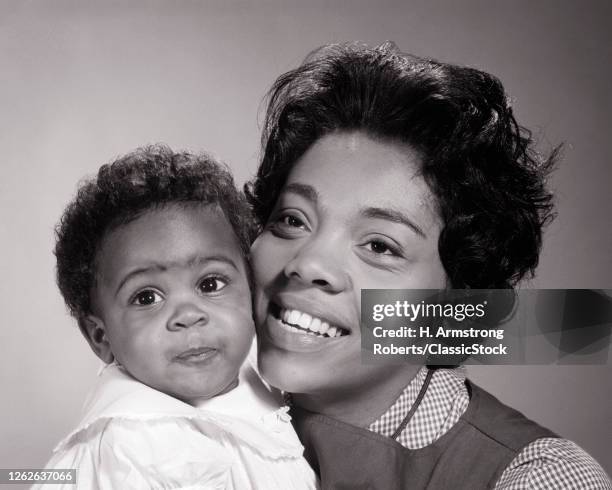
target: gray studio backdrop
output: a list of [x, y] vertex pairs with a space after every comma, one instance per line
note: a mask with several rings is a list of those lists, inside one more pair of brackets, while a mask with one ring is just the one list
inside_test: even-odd
[[[324, 43], [357, 40], [376, 44], [390, 38], [406, 51], [481, 68], [500, 76], [512, 96], [519, 120], [536, 131], [543, 151], [565, 141], [564, 161], [551, 182], [557, 193], [559, 218], [547, 231], [538, 277], [528, 287], [612, 289], [612, 217], [610, 154], [611, 99], [610, 76], [612, 10], [609, 2], [527, 1], [368, 2], [360, 0], [300, 2], [296, 0], [167, 2], [19, 1], [0, 1], [0, 253], [0, 307], [2, 326], [0, 330], [0, 467], [37, 467], [45, 463], [54, 444], [72, 427], [99, 365], [67, 314], [54, 284], [53, 227], [81, 177], [93, 174], [99, 165], [142, 144], [163, 141], [175, 148], [212, 150], [230, 164], [241, 183], [254, 173], [257, 164], [259, 132], [258, 113], [264, 92], [278, 74], [297, 65], [310, 50]], [[469, 367], [473, 379], [528, 416], [582, 445], [612, 472], [609, 436], [611, 429], [611, 364], [597, 366]]]

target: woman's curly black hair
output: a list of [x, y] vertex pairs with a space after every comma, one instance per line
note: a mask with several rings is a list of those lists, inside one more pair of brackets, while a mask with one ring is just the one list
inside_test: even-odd
[[139, 149], [100, 168], [96, 177], [81, 184], [75, 198], [67, 207], [56, 228], [57, 283], [71, 314], [80, 320], [91, 312], [90, 294], [96, 279], [96, 256], [105, 236], [112, 230], [135, 219], [148, 210], [172, 203], [214, 205], [221, 209], [231, 225], [246, 259], [253, 236], [254, 228], [249, 207], [243, 195], [237, 190], [229, 169], [208, 154], [176, 153], [166, 146], [157, 144]]
[[270, 90], [262, 142], [263, 156], [256, 178], [244, 187], [260, 225], [265, 223], [294, 164], [317, 139], [336, 131], [362, 131], [375, 137], [407, 143], [419, 151], [422, 158], [422, 174], [435, 195], [444, 225], [438, 244], [439, 254], [453, 288], [507, 288], [513, 286], [528, 273], [533, 274], [540, 252], [543, 226], [553, 217], [552, 197], [545, 185], [546, 178], [555, 161], [556, 150], [545, 160], [534, 152], [531, 133], [517, 124], [502, 84], [494, 76], [475, 69], [448, 64], [401, 53], [393, 43], [387, 42], [375, 49], [356, 43], [325, 46], [312, 53], [301, 66], [280, 76]]

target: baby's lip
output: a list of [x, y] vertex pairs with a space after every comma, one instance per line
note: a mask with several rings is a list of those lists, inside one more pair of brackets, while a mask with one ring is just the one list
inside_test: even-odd
[[174, 360], [184, 361], [188, 361], [201, 359], [202, 360], [207, 359], [211, 357], [217, 352], [217, 348], [206, 346], [202, 346], [200, 347], [190, 348], [174, 356]]

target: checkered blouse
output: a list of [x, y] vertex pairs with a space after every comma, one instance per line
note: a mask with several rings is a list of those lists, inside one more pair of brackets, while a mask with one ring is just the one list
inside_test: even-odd
[[[496, 485], [494, 490], [557, 489], [612, 490], [612, 483], [598, 463], [576, 444], [568, 440], [556, 438], [540, 438], [524, 447], [502, 474]], [[417, 449], [431, 444], [445, 433], [456, 423], [468, 407], [469, 397], [465, 383], [466, 373], [464, 367], [452, 369], [439, 369], [434, 373], [424, 398], [408, 424], [397, 439], [402, 446], [412, 449]], [[377, 420], [369, 426], [369, 430], [390, 437], [398, 427], [416, 399], [427, 375], [427, 368], [423, 367], [393, 405]]]

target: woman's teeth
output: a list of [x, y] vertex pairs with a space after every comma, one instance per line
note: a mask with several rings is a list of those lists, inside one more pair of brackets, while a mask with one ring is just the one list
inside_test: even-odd
[[330, 337], [338, 337], [346, 334], [345, 330], [335, 326], [331, 326], [326, 322], [312, 316], [306, 313], [301, 312], [297, 310], [282, 309], [280, 312], [280, 317], [282, 325], [289, 330], [293, 331], [306, 333], [312, 335]]

